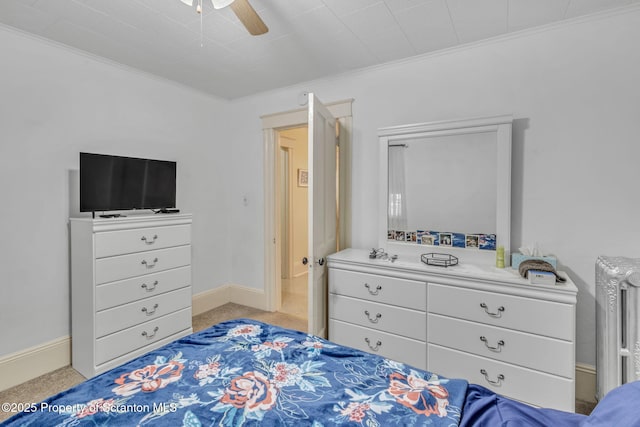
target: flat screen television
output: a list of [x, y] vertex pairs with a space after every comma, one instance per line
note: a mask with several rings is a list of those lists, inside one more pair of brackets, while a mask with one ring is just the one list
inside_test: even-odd
[[79, 172], [80, 196], [80, 212], [110, 211], [140, 209], [152, 209], [164, 210], [176, 207], [176, 162], [168, 161], [88, 153], [80, 152]]

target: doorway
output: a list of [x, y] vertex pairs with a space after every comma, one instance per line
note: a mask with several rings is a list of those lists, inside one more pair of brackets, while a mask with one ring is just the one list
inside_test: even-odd
[[[283, 220], [280, 213], [282, 203], [278, 195], [282, 188], [278, 166], [278, 162], [288, 162], [290, 153], [286, 150], [282, 153], [279, 147], [279, 133], [288, 129], [308, 127], [312, 109], [302, 108], [300, 109], [261, 116], [262, 121], [264, 148], [265, 238], [264, 278], [265, 308], [270, 311], [280, 311], [282, 306], [282, 252], [289, 250], [282, 243], [281, 232]], [[351, 217], [350, 212], [350, 196], [351, 178], [350, 174], [352, 130], [352, 99], [326, 104], [330, 115], [337, 119], [339, 126], [338, 148], [340, 161], [337, 172], [340, 178], [338, 191], [339, 197], [339, 247], [345, 248], [350, 246]], [[311, 326], [311, 314], [318, 314], [322, 311], [326, 311], [326, 301], [317, 301], [321, 307], [315, 307], [316, 294], [308, 295], [307, 316]], [[313, 324], [320, 324], [318, 319], [313, 315]], [[293, 181], [293, 173], [289, 173], [289, 179]], [[319, 123], [314, 115], [314, 123]], [[310, 94], [309, 99], [315, 98]]]
[[279, 182], [277, 184], [276, 205], [279, 211], [280, 259], [280, 312], [308, 320], [308, 267], [302, 261], [307, 255], [308, 247], [308, 125], [301, 126], [277, 131], [278, 153], [276, 169]]

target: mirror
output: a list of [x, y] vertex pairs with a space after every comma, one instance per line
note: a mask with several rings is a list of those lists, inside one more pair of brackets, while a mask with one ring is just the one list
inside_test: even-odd
[[495, 251], [498, 246], [505, 247], [505, 262], [509, 259], [510, 220], [511, 116], [494, 117], [429, 123], [380, 129], [381, 182], [379, 246], [392, 251], [422, 253], [432, 252], [453, 254], [470, 262], [495, 263]]

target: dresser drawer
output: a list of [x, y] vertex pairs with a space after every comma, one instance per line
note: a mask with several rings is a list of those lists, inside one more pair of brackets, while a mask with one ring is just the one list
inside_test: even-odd
[[386, 276], [362, 273], [338, 269], [329, 269], [329, 292], [332, 293], [342, 295], [419, 310], [426, 311], [426, 283], [417, 281], [395, 278]]
[[95, 344], [96, 356], [95, 364], [99, 365], [115, 358], [179, 332], [191, 328], [191, 308], [187, 308], [162, 317], [104, 337], [97, 339]]
[[390, 359], [402, 362], [421, 369], [426, 369], [426, 346], [424, 342], [402, 337], [395, 335], [350, 324], [335, 320], [329, 320], [329, 337], [331, 341]]
[[429, 312], [463, 319], [566, 340], [573, 341], [575, 332], [573, 328], [575, 319], [574, 306], [572, 305], [475, 290], [429, 283], [427, 303]]
[[95, 300], [96, 310], [98, 311], [157, 295], [187, 286], [191, 285], [191, 266], [186, 266], [115, 282], [100, 285], [96, 287]]
[[[486, 387], [497, 393], [537, 406], [546, 407], [573, 412], [575, 404], [575, 385], [573, 380], [555, 376], [454, 350], [444, 348], [428, 343], [428, 370], [440, 375], [451, 378], [463, 378], [469, 381]], [[504, 378], [499, 378], [500, 374]]]
[[471, 353], [493, 359], [542, 371], [553, 374], [571, 378], [575, 375], [573, 362], [574, 348], [571, 342], [516, 331], [432, 314], [428, 314], [428, 341], [431, 343]]
[[396, 334], [426, 342], [426, 313], [418, 311], [406, 309], [338, 295], [330, 294], [329, 299], [329, 318], [356, 324], [369, 328]]
[[154, 227], [114, 231], [100, 232], [95, 234], [95, 257], [99, 258], [164, 248], [175, 246], [186, 245], [191, 243], [191, 225], [176, 225], [174, 226]]
[[131, 254], [98, 259], [95, 262], [95, 278], [96, 284], [100, 284], [133, 277], [170, 269], [189, 265], [191, 256], [191, 245], [182, 246], [145, 252]]
[[105, 310], [96, 313], [96, 337], [101, 337], [136, 325], [165, 315], [190, 306], [191, 304], [191, 287], [186, 287], [181, 289]]

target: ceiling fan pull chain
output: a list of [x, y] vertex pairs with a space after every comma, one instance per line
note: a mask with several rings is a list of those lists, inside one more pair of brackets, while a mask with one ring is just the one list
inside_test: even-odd
[[[251, 35], [261, 35], [268, 32], [268, 28], [251, 5], [248, 0], [211, 0], [214, 9], [221, 9], [229, 6], [235, 14], [239, 20], [245, 27]], [[200, 16], [200, 29], [201, 47], [203, 47], [203, 0], [180, 0], [185, 4], [193, 7], [194, 3], [196, 7], [196, 11]]]
[[198, 4], [199, 9], [200, 19], [200, 39], [201, 49], [203, 46], [203, 21], [202, 4], [202, 0], [198, 0], [199, 2], [199, 6]]

